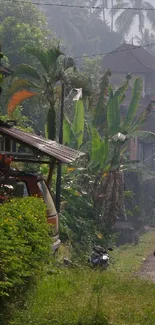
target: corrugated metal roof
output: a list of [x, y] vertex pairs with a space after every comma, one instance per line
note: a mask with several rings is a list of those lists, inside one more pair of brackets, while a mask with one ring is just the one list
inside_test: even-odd
[[20, 143], [22, 143], [32, 148], [34, 148], [38, 150], [45, 155], [56, 158], [58, 160], [65, 163], [71, 163], [82, 156], [85, 155], [84, 153], [60, 144], [56, 142], [42, 137], [35, 134], [25, 132], [15, 127], [10, 127], [0, 126], [0, 134], [4, 135], [13, 139]]

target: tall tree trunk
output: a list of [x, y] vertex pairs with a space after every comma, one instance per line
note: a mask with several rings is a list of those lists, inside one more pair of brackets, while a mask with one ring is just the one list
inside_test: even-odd
[[48, 138], [51, 140], [55, 140], [56, 136], [56, 114], [55, 109], [53, 106], [49, 108], [47, 116], [47, 128]]
[[105, 0], [102, 0], [102, 12], [103, 20], [105, 23]]
[[141, 40], [141, 44], [142, 46], [145, 45], [144, 42], [144, 37], [143, 28], [140, 26]]

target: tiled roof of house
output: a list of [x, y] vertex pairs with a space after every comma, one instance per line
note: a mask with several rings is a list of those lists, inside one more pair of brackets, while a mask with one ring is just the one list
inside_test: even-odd
[[135, 45], [123, 43], [120, 47], [115, 50], [115, 51], [108, 54], [103, 58], [103, 69], [105, 70], [110, 68], [112, 72], [125, 73], [146, 73], [150, 71], [151, 70], [155, 70], [155, 57], [150, 54], [145, 48], [139, 46], [135, 46]]

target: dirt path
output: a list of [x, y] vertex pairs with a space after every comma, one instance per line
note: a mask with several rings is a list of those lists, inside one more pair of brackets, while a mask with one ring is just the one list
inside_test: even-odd
[[150, 280], [154, 282], [155, 282], [155, 258], [152, 253], [144, 262], [139, 272], [138, 271], [138, 276], [140, 276], [142, 278]]

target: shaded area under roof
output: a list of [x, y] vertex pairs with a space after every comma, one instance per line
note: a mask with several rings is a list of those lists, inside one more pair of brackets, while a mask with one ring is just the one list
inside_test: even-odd
[[36, 149], [44, 155], [48, 156], [49, 157], [54, 158], [61, 162], [66, 163], [71, 163], [80, 157], [85, 155], [84, 153], [60, 144], [56, 142], [42, 137], [35, 134], [25, 132], [15, 127], [10, 127], [9, 125], [3, 126], [4, 123], [0, 121], [0, 133], [1, 135], [6, 136], [20, 143], [24, 144], [32, 149]]
[[123, 43], [120, 47], [118, 47], [115, 51], [108, 54], [103, 58], [103, 66], [104, 70], [108, 69], [110, 68], [112, 72], [127, 73], [147, 73], [153, 70], [155, 70], [155, 57], [150, 54], [145, 48], [138, 46], [137, 46], [130, 44]]

